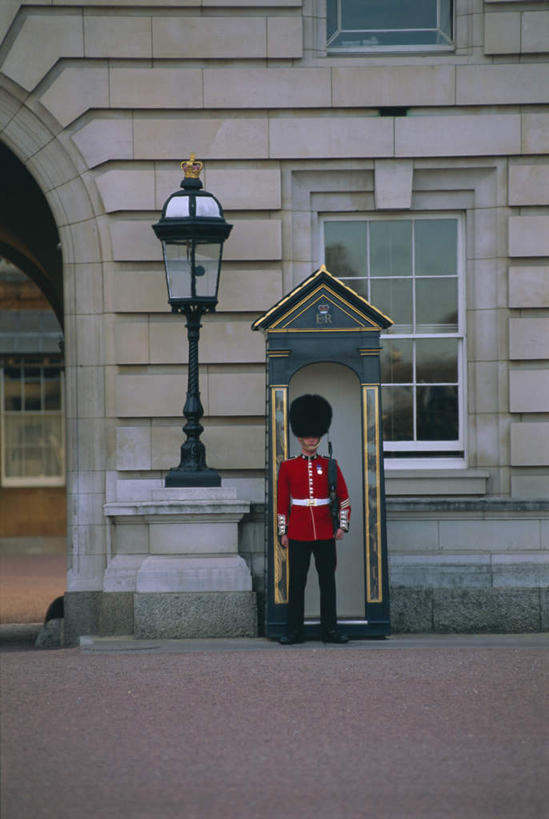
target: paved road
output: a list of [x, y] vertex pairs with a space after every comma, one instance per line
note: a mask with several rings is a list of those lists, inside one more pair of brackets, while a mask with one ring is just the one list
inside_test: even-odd
[[164, 644], [117, 640], [89, 641], [77, 649], [39, 651], [22, 644], [7, 643], [1, 656], [2, 712], [2, 819], [96, 819], [234, 819], [354, 819], [360, 817], [438, 819], [544, 819], [549, 815], [549, 634], [495, 637], [404, 637], [332, 647], [314, 643], [286, 648], [264, 641], [171, 641]]

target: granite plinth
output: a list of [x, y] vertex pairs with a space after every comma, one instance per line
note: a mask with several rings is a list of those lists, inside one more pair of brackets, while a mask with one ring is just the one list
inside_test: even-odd
[[123, 635], [132, 634], [134, 630], [134, 594], [131, 592], [110, 592], [108, 593], [103, 593], [101, 599], [99, 619], [99, 635]]
[[393, 586], [391, 590], [391, 624], [394, 633], [522, 633], [549, 630], [548, 606], [549, 594], [546, 590], [537, 588], [421, 588]]
[[238, 525], [244, 515], [249, 513], [250, 503], [237, 498], [235, 487], [216, 487], [168, 488], [154, 490], [149, 498], [122, 503], [106, 503], [104, 510], [111, 523], [111, 552], [103, 583], [104, 598], [99, 625], [101, 634], [133, 633], [141, 638], [255, 636], [257, 632], [256, 596], [252, 590], [252, 578], [249, 566], [238, 552]]
[[166, 639], [217, 637], [250, 637], [257, 636], [257, 615], [255, 594], [250, 591], [230, 592], [139, 593], [135, 594], [135, 637], [141, 639]]
[[80, 635], [99, 633], [99, 621], [102, 592], [98, 591], [67, 591], [64, 595], [64, 646], [78, 645]]

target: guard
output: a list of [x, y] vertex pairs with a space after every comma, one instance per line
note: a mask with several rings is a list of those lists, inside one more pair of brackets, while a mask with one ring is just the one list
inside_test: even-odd
[[348, 643], [348, 637], [337, 629], [335, 572], [336, 566], [336, 553], [335, 540], [340, 540], [349, 528], [351, 508], [345, 481], [338, 465], [335, 472], [337, 479], [333, 488], [338, 508], [335, 523], [330, 510], [330, 489], [328, 477], [330, 459], [316, 454], [321, 438], [328, 431], [332, 417], [331, 405], [321, 396], [307, 394], [295, 399], [290, 406], [289, 419], [292, 432], [297, 437], [301, 447], [301, 455], [281, 463], [278, 476], [277, 511], [278, 531], [281, 547], [289, 549], [289, 593], [287, 631], [279, 640], [283, 645], [304, 643], [304, 595], [311, 554], [314, 554], [315, 564], [319, 579], [320, 599], [321, 639], [326, 643]]

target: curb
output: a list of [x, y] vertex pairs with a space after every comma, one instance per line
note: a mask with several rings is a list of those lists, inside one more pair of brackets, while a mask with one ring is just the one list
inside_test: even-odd
[[10, 623], [8, 624], [0, 624], [0, 644], [5, 643], [34, 643], [42, 626], [42, 623]]

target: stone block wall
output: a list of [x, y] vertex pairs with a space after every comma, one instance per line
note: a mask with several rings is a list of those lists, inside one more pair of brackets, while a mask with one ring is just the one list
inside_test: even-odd
[[[326, 10], [324, 0], [238, 0], [186, 0], [184, 4], [144, 0], [118, 6], [97, 0], [76, 4], [52, 0], [27, 5], [12, 0], [0, 9], [0, 139], [28, 166], [48, 200], [60, 231], [64, 265], [67, 395], [69, 539], [71, 562], [68, 584], [70, 592], [101, 593], [111, 553], [104, 504], [148, 499], [178, 457], [186, 383], [186, 337], [182, 320], [168, 311], [159, 244], [151, 228], [165, 199], [180, 183], [179, 161], [193, 151], [206, 162], [204, 183], [221, 201], [233, 229], [224, 257], [218, 313], [205, 317], [201, 340], [201, 385], [208, 461], [245, 500], [264, 501], [264, 349], [261, 337], [248, 331], [252, 320], [321, 264], [320, 220], [324, 214], [451, 213], [462, 218], [465, 232], [464, 289], [467, 316], [466, 457], [460, 469], [408, 469], [405, 463], [386, 471], [389, 497], [541, 500], [549, 497], [549, 216], [548, 3], [499, 0], [455, 0], [455, 48], [435, 54], [329, 55], [324, 47]], [[255, 520], [243, 530], [241, 550], [251, 562], [257, 590], [261, 579], [262, 524]], [[469, 547], [474, 555], [492, 554], [480, 507], [476, 510], [479, 528]], [[467, 537], [469, 519], [458, 519], [455, 529]], [[530, 522], [517, 516], [516, 527], [527, 534]], [[405, 107], [405, 116], [384, 115], [396, 107]], [[400, 542], [390, 540], [390, 550], [397, 560]]]
[[391, 545], [390, 568], [392, 625], [395, 632], [523, 632], [547, 630], [549, 623], [548, 597], [549, 575], [549, 501], [525, 502], [507, 500], [446, 500], [432, 501], [404, 499], [388, 501], [388, 538]]

